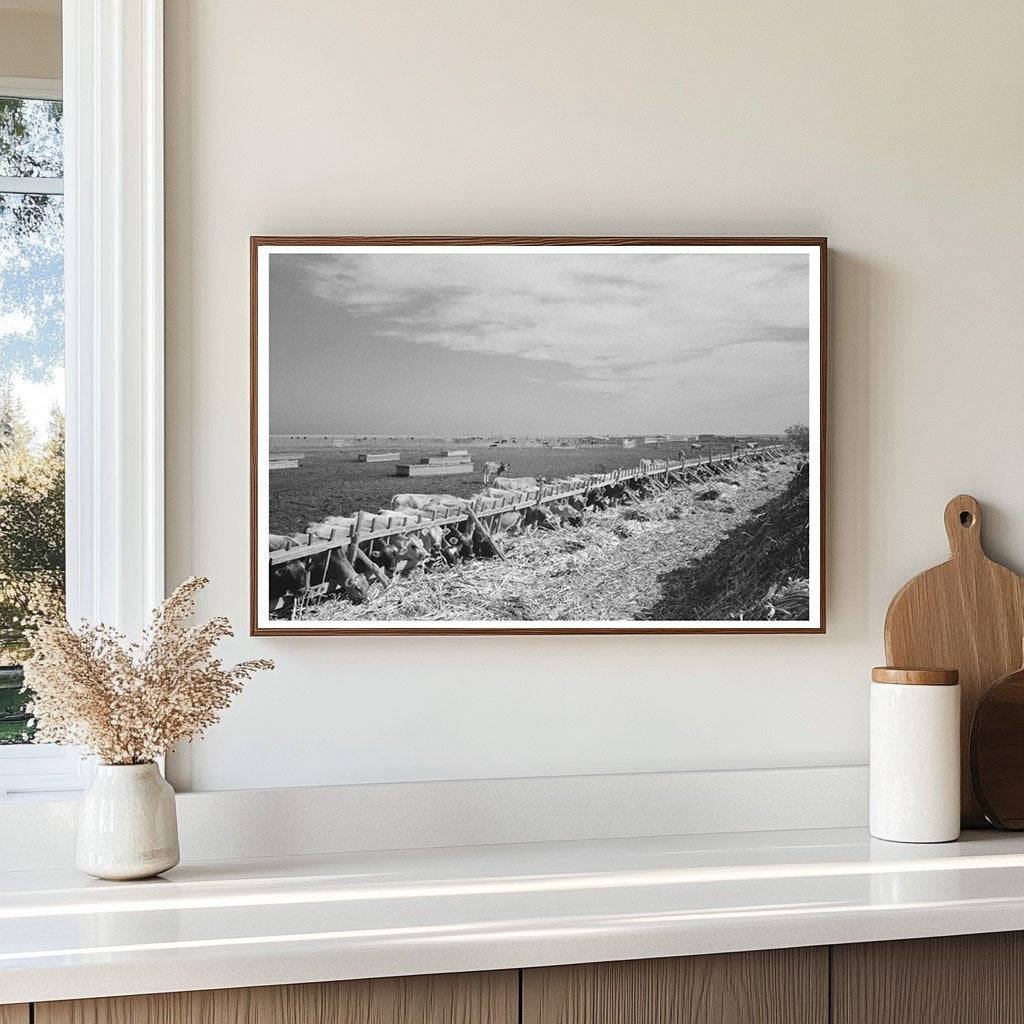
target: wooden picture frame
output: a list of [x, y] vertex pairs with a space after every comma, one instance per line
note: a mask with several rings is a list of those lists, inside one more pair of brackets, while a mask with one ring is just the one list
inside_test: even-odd
[[[827, 240], [822, 237], [732, 237], [478, 236], [462, 237], [440, 236], [253, 236], [250, 242], [250, 630], [253, 636], [428, 635], [493, 635], [623, 634], [806, 633], [825, 633], [825, 494], [827, 327]], [[480, 557], [493, 556], [496, 566], [500, 559], [502, 542], [495, 542], [477, 513], [482, 511], [490, 524], [506, 519], [502, 511], [516, 504], [513, 498], [495, 497], [493, 506], [477, 491], [471, 507], [458, 506], [458, 511], [449, 514], [431, 510], [432, 526], [417, 530], [414, 523], [425, 520], [426, 511], [358, 512], [353, 523], [348, 522], [355, 509], [328, 509], [331, 517], [343, 522], [327, 536], [301, 531], [289, 538], [270, 533], [269, 523], [271, 461], [286, 466], [285, 473], [302, 473], [302, 462], [313, 449], [290, 453], [279, 450], [273, 454], [295, 456], [271, 460], [271, 447], [283, 438], [299, 439], [296, 444], [317, 442], [322, 448], [306, 467], [335, 454], [332, 447], [341, 445], [354, 453], [359, 432], [271, 432], [268, 406], [270, 402], [270, 256], [306, 256], [305, 267], [320, 268], [320, 257], [339, 257], [330, 267], [360, 267], [352, 258], [389, 256], [393, 253], [434, 258], [434, 263], [424, 263], [436, 269], [438, 258], [450, 255], [525, 256], [558, 255], [564, 258], [562, 266], [575, 268], [573, 280], [580, 279], [578, 258], [585, 255], [685, 257], [719, 254], [732, 256], [737, 276], [747, 273], [738, 257], [752, 256], [750, 278], [757, 282], [763, 301], [769, 302], [765, 277], [774, 274], [772, 257], [794, 257], [784, 262], [789, 271], [802, 274], [798, 261], [806, 259], [807, 320], [806, 324], [807, 376], [807, 423], [803, 441], [794, 445], [790, 439], [776, 440], [781, 421], [770, 430], [724, 433], [708, 432], [700, 436], [712, 437], [709, 445], [720, 453], [708, 456], [710, 469], [721, 473], [750, 474], [752, 466], [770, 479], [763, 487], [767, 496], [783, 499], [776, 476], [790, 470], [789, 495], [795, 473], [806, 473], [808, 502], [806, 549], [806, 619], [770, 618], [780, 610], [767, 597], [762, 619], [710, 620], [569, 620], [503, 619], [439, 621], [433, 618], [372, 621], [364, 596], [387, 593], [389, 602], [406, 580], [400, 577], [414, 557], [389, 563], [386, 558], [396, 558], [388, 540], [400, 537], [405, 544], [411, 535], [423, 538], [422, 548], [434, 543], [436, 550], [428, 554], [438, 565], [450, 563], [459, 572], [459, 558], [449, 548]], [[586, 478], [584, 501], [591, 501], [597, 488], [599, 494], [629, 493], [636, 480], [657, 489], [659, 483], [693, 481], [691, 460], [684, 458], [673, 460], [663, 452], [665, 445], [686, 444], [683, 432], [666, 431], [653, 437], [664, 467], [655, 459], [657, 466], [644, 477], [624, 466], [605, 474], [570, 468], [566, 472]], [[480, 445], [502, 452], [508, 440], [492, 441], [493, 435], [478, 431], [481, 443], [462, 442], [445, 457], [442, 438], [458, 436], [455, 432], [410, 432], [405, 445], [424, 449], [427, 438], [443, 452], [398, 466], [396, 471], [411, 475], [434, 474], [433, 464], [440, 464], [437, 473], [446, 473], [445, 461], [456, 463], [460, 474], [469, 476], [468, 463], [475, 475]], [[580, 503], [580, 495], [556, 489], [570, 482], [565, 477], [557, 484], [536, 483], [519, 494], [520, 498], [536, 497], [538, 509], [547, 504], [564, 509], [563, 499]], [[547, 446], [561, 457], [587, 435], [564, 430], [547, 435], [538, 431], [534, 446]], [[399, 444], [377, 439], [402, 436], [366, 432], [366, 447], [385, 447], [389, 451], [357, 453], [357, 458], [370, 463], [395, 457]], [[289, 615], [326, 614], [349, 614], [349, 608], [340, 602], [352, 597], [357, 618], [343, 620], [281, 617], [282, 608]], [[278, 554], [280, 564], [291, 567], [281, 571], [269, 548], [275, 537], [291, 545], [291, 560]], [[514, 450], [515, 458], [501, 460], [528, 471], [533, 456], [522, 455], [531, 442], [524, 439], [523, 448]], [[606, 430], [596, 438], [585, 441], [612, 448], [619, 434]], [[767, 366], [768, 341], [758, 348], [755, 342], [740, 341], [736, 345], [753, 345], [761, 364]], [[332, 286], [352, 288], [348, 269], [329, 282]], [[584, 388], [614, 386], [601, 379], [572, 382]], [[395, 295], [394, 261], [379, 260], [373, 265], [391, 267], [391, 293]], [[404, 310], [417, 304], [403, 295], [390, 300], [393, 306], [400, 301]], [[798, 580], [772, 588], [770, 595], [789, 585], [795, 594], [801, 593]], [[391, 308], [384, 315], [392, 322], [409, 322], [410, 316], [397, 316]], [[271, 596], [281, 590], [282, 573], [290, 573], [282, 586], [294, 588], [282, 598]], [[349, 309], [357, 309], [362, 317], [365, 305], [341, 305], [343, 322]], [[805, 279], [795, 278], [783, 284], [790, 294]], [[405, 517], [393, 534], [384, 537], [381, 531], [390, 529], [389, 523], [398, 523], [400, 515]], [[798, 346], [804, 342], [798, 331], [793, 338], [783, 337], [782, 341]], [[617, 474], [618, 479], [599, 490], [600, 480]], [[747, 449], [738, 444], [744, 437], [757, 435], [762, 440], [747, 441]], [[629, 287], [628, 274], [625, 284], [609, 280], [608, 288]], [[423, 297], [422, 281], [408, 293]], [[374, 480], [371, 493], [380, 496], [381, 481]], [[737, 532], [727, 515], [722, 528]], [[733, 302], [722, 307], [727, 311], [746, 304]], [[422, 568], [415, 568], [409, 578], [421, 578]], [[726, 501], [718, 501], [719, 510], [732, 509]], [[521, 500], [514, 514], [525, 516]], [[574, 521], [579, 522], [591, 506], [586, 506]], [[640, 441], [641, 432], [634, 430], [633, 445]], [[625, 434], [621, 435], [623, 449], [631, 439]], [[720, 447], [731, 441], [732, 453]], [[766, 383], [759, 394], [772, 391]], [[462, 479], [457, 486], [465, 488], [469, 483]], [[698, 452], [697, 472], [703, 466]], [[434, 491], [436, 485], [418, 484]], [[595, 275], [597, 288], [603, 275]], [[575, 455], [567, 463], [579, 464]], [[728, 486], [747, 487], [734, 481]], [[318, 285], [320, 299], [325, 290]], [[645, 446], [653, 439], [645, 436]], [[301, 499], [291, 504], [303, 506]], [[448, 561], [441, 563], [440, 552]], [[640, 302], [630, 308], [643, 308]], [[700, 447], [702, 441], [689, 442]]]

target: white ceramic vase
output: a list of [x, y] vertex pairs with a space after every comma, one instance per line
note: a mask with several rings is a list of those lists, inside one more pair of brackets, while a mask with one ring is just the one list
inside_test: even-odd
[[156, 764], [151, 763], [136, 765], [98, 765], [92, 782], [81, 798], [76, 855], [76, 866], [84, 872], [100, 879], [127, 880], [151, 877], [171, 868], [180, 861], [174, 791], [162, 776]]

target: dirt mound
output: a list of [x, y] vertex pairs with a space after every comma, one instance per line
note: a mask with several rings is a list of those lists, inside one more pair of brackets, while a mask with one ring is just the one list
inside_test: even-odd
[[659, 620], [789, 620], [809, 618], [809, 475], [806, 463], [795, 474], [784, 491], [731, 531], [708, 555], [659, 576], [663, 595], [646, 617]]

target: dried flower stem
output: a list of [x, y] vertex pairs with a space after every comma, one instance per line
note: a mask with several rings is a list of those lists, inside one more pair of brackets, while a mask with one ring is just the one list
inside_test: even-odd
[[197, 737], [214, 724], [253, 673], [274, 668], [272, 660], [250, 660], [226, 669], [213, 652], [218, 642], [233, 635], [228, 619], [219, 616], [200, 626], [190, 626], [198, 594], [209, 580], [193, 577], [181, 584], [156, 610], [139, 643], [129, 644], [123, 634], [106, 626], [82, 623], [77, 631], [60, 619], [37, 626], [32, 641], [34, 654], [25, 664], [25, 688], [35, 694], [28, 708], [37, 720], [35, 741], [85, 746], [107, 764], [139, 764], [151, 761], [181, 741]]

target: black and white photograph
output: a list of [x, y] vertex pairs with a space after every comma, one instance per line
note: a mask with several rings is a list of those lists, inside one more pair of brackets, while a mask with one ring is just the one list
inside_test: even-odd
[[818, 239], [252, 239], [252, 504], [254, 633], [823, 631], [822, 480], [825, 243]]

